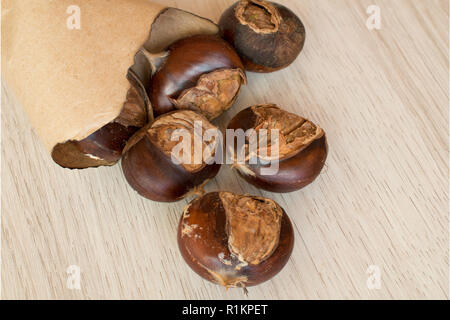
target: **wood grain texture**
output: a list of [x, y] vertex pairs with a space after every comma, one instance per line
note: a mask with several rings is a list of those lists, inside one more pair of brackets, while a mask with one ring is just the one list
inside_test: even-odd
[[[449, 3], [443, 0], [332, 0], [279, 0], [301, 16], [307, 30], [307, 41], [301, 57], [289, 69], [269, 75], [249, 74], [249, 82], [233, 109], [219, 120], [223, 126], [239, 111], [252, 104], [274, 102], [321, 125], [328, 134], [330, 152], [326, 168], [316, 183], [299, 192], [277, 195], [259, 191], [246, 183], [228, 168], [223, 168], [218, 178], [208, 184], [207, 191], [223, 190], [271, 197], [287, 210], [294, 225], [296, 241], [292, 258], [284, 270], [274, 279], [250, 290], [249, 299], [361, 299], [449, 298], [449, 170], [448, 126], [449, 86]], [[178, 221], [187, 200], [174, 204], [159, 204], [140, 198], [126, 183], [119, 166], [81, 171], [64, 170], [54, 164], [30, 126], [22, 110], [6, 87], [2, 86], [2, 246], [1, 295], [6, 299], [247, 299], [241, 290], [225, 290], [201, 279], [187, 267], [178, 251], [176, 239]], [[216, 21], [233, 0], [158, 1], [178, 6]], [[381, 7], [382, 29], [370, 31], [366, 27], [367, 7], [373, 3]], [[81, 290], [68, 290], [66, 269], [70, 264], [82, 267]], [[368, 290], [366, 270], [372, 264], [381, 268], [381, 289]]]

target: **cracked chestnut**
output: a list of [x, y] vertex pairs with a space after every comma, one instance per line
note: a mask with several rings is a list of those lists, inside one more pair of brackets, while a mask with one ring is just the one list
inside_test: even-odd
[[279, 4], [262, 0], [241, 0], [230, 7], [222, 16], [219, 23], [220, 31], [221, 36], [233, 46], [242, 59], [246, 68], [248, 71], [265, 73], [272, 72], [285, 68], [295, 61], [302, 50], [305, 42], [305, 28], [298, 16], [289, 9]]
[[168, 113], [158, 118], [131, 138], [124, 151], [124, 155], [122, 159], [122, 167], [125, 177], [131, 186], [141, 195], [153, 201], [166, 202], [174, 202], [182, 199], [191, 194], [201, 193], [204, 185], [218, 174], [221, 166], [214, 161], [215, 151], [221, 148], [220, 142], [214, 139], [205, 142], [202, 138], [207, 130], [215, 133], [218, 129], [211, 124], [206, 118], [190, 110], [184, 110]]
[[274, 201], [269, 199], [247, 195], [239, 195], [227, 192], [213, 192], [193, 200], [185, 209], [180, 221], [178, 231], [178, 243], [181, 254], [189, 266], [199, 275], [207, 280], [228, 288], [235, 287], [245, 288], [263, 283], [278, 274], [287, 263], [293, 250], [294, 238], [292, 225], [285, 211]]
[[[325, 164], [328, 152], [328, 147], [325, 133], [320, 127], [305, 119], [295, 114], [287, 112], [272, 104], [253, 106], [242, 111], [235, 116], [228, 125], [228, 129], [236, 130], [241, 129], [249, 133], [243, 145], [234, 144], [229, 151], [234, 162], [234, 169], [248, 182], [259, 188], [273, 192], [284, 193], [296, 191], [312, 183], [319, 175]], [[257, 145], [253, 143], [252, 147], [252, 141], [260, 141]]]
[[52, 157], [55, 162], [64, 168], [77, 169], [82, 169], [91, 167], [108, 166], [114, 165], [120, 160], [123, 150], [129, 139], [149, 122], [148, 110], [149, 106], [144, 87], [131, 71], [128, 76], [131, 85], [121, 112], [115, 120], [107, 124], [81, 141], [70, 141], [58, 144], [52, 149]]
[[148, 92], [155, 116], [158, 116], [177, 109], [190, 109], [202, 114], [210, 120], [215, 119], [232, 106], [240, 91], [241, 85], [246, 83], [244, 67], [240, 58], [235, 51], [226, 41], [215, 35], [198, 35], [178, 41], [169, 47], [166, 55], [152, 79]]

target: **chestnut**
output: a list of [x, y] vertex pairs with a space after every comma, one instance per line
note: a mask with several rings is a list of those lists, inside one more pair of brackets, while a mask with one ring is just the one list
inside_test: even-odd
[[155, 117], [177, 109], [189, 109], [201, 113], [210, 120], [215, 119], [232, 106], [240, 91], [241, 85], [247, 83], [243, 64], [235, 50], [225, 41], [216, 35], [197, 35], [180, 40], [171, 45], [165, 58], [153, 76], [148, 90], [148, 94], [152, 105]]
[[114, 165], [119, 161], [128, 140], [152, 119], [152, 115], [147, 111], [151, 108], [143, 85], [133, 72], [129, 70], [128, 77], [131, 85], [121, 112], [118, 117], [84, 139], [79, 141], [74, 140], [55, 145], [52, 151], [52, 159], [59, 165], [65, 168], [76, 169], [83, 169], [91, 167], [108, 166]]
[[[274, 104], [251, 106], [237, 114], [229, 123], [228, 129], [235, 130], [241, 129], [247, 132], [252, 131], [254, 136], [252, 140], [262, 142], [261, 129], [265, 129], [267, 140], [266, 146], [257, 145], [256, 154], [250, 155], [250, 151], [255, 149], [250, 148], [251, 136], [247, 136], [243, 149], [243, 154], [246, 158], [239, 159], [242, 149], [240, 151], [235, 143], [229, 150], [234, 163], [234, 167], [245, 180], [257, 187], [272, 192], [284, 193], [296, 191], [310, 184], [317, 178], [324, 166], [328, 152], [328, 148], [326, 136], [323, 130], [311, 122], [295, 114], [282, 110]], [[278, 169], [267, 175], [268, 170], [274, 163]], [[275, 129], [280, 137], [272, 141]]]
[[178, 229], [178, 243], [181, 254], [189, 266], [199, 275], [207, 280], [228, 288], [235, 287], [244, 288], [260, 284], [270, 279], [280, 272], [289, 259], [293, 249], [294, 241], [293, 227], [286, 213], [275, 201], [265, 198], [247, 195], [239, 195], [228, 192], [213, 192], [193, 200], [185, 209], [180, 221]]
[[[182, 199], [191, 194], [202, 192], [202, 188], [209, 180], [214, 178], [219, 172], [221, 165], [213, 161], [216, 152], [220, 147], [220, 141], [213, 139], [206, 141], [202, 138], [206, 131], [219, 131], [205, 117], [190, 110], [181, 110], [169, 113], [159, 117], [153, 123], [148, 125], [132, 137], [125, 148], [122, 160], [122, 167], [125, 177], [131, 186], [141, 195], [153, 201], [166, 202], [174, 202]], [[197, 161], [194, 153], [200, 151], [201, 156]], [[175, 136], [178, 131], [183, 135]], [[184, 158], [187, 153], [190, 158]], [[181, 144], [182, 148], [177, 149]]]
[[265, 73], [273, 72], [287, 67], [296, 59], [302, 50], [305, 42], [305, 28], [302, 22], [297, 15], [287, 8], [279, 4], [262, 0], [241, 0], [233, 5], [224, 12], [219, 22], [220, 34], [226, 40], [234, 47], [242, 59], [246, 68], [248, 71]]

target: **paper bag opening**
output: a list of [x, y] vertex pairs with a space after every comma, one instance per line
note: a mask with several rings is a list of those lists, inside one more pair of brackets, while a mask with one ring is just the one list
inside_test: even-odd
[[135, 133], [153, 119], [151, 104], [146, 93], [146, 88], [157, 65], [164, 57], [163, 51], [175, 41], [197, 34], [218, 34], [218, 26], [211, 21], [176, 8], [169, 8], [143, 0], [117, 0], [112, 3], [106, 0], [78, 1], [81, 15], [81, 30], [69, 30], [66, 25], [67, 14], [66, 9], [74, 3], [66, 0], [36, 3], [28, 0], [7, 0], [2, 2], [2, 71], [6, 83], [21, 103], [38, 135], [50, 151], [55, 162], [64, 167], [76, 169], [114, 164], [119, 160], [126, 141]]

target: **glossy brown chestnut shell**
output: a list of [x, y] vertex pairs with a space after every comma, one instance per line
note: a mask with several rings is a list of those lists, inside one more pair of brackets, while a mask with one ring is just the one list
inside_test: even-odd
[[287, 8], [279, 4], [261, 0], [243, 0], [236, 3], [224, 12], [219, 22], [221, 36], [233, 46], [242, 59], [246, 68], [248, 71], [265, 73], [272, 72], [285, 68], [295, 61], [302, 50], [305, 42], [305, 28], [302, 22], [297, 15]]
[[292, 225], [285, 211], [277, 204], [273, 200], [245, 195], [238, 195], [227, 192], [213, 192], [198, 198], [191, 202], [185, 209], [178, 228], [178, 244], [182, 255], [186, 262], [195, 272], [208, 281], [227, 287], [240, 287], [244, 288], [257, 285], [274, 277], [286, 264], [292, 252], [294, 243], [294, 237]]
[[[169, 47], [167, 58], [153, 76], [148, 93], [156, 117], [176, 109], [176, 100], [189, 89], [196, 87], [201, 77], [222, 70], [237, 70], [240, 75], [239, 84], [238, 88], [234, 90], [235, 95], [230, 100], [225, 109], [230, 107], [239, 92], [241, 83], [245, 83], [245, 78], [244, 67], [240, 58], [232, 47], [225, 41], [218, 36], [214, 35], [198, 35], [178, 41]], [[207, 118], [211, 120], [221, 114], [220, 111], [215, 114]], [[183, 107], [190, 107], [185, 105]]]
[[[176, 146], [184, 139], [172, 141], [172, 135], [176, 129], [184, 129], [189, 133], [189, 139], [194, 139], [194, 122], [199, 121], [203, 124], [203, 130], [217, 130], [206, 118], [190, 110], [170, 112], [158, 118], [150, 125], [144, 128], [131, 138], [124, 151], [122, 162], [122, 167], [125, 177], [131, 186], [141, 195], [153, 201], [166, 202], [174, 202], [182, 199], [191, 194], [202, 192], [202, 188], [209, 180], [214, 178], [219, 172], [221, 165], [203, 158], [199, 163], [195, 165], [193, 157], [190, 162], [184, 163], [180, 156], [178, 163], [173, 161], [172, 152]], [[212, 150], [217, 150], [213, 145]]]
[[[274, 104], [254, 106], [242, 111], [235, 116], [228, 125], [228, 129], [236, 130], [241, 129], [245, 131], [253, 129], [257, 132], [261, 128], [267, 129], [267, 136], [271, 136], [270, 129], [278, 129], [280, 137], [279, 153], [277, 164], [279, 168], [276, 174], [266, 175], [262, 170], [268, 168], [272, 165], [260, 160], [253, 164], [247, 159], [234, 165], [240, 176], [250, 183], [257, 187], [271, 192], [284, 193], [296, 191], [312, 183], [319, 175], [325, 164], [328, 152], [328, 148], [326, 136], [322, 129], [309, 121], [291, 113], [282, 110]], [[234, 148], [232, 157], [236, 160], [237, 151], [237, 143]]]

